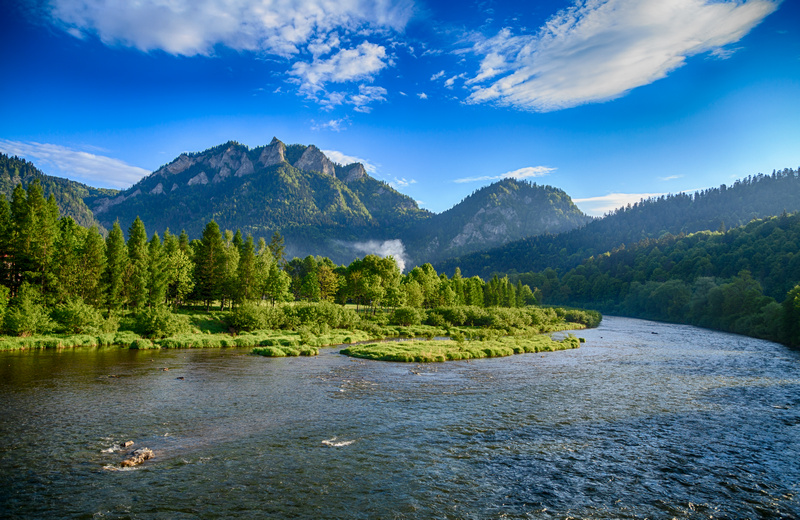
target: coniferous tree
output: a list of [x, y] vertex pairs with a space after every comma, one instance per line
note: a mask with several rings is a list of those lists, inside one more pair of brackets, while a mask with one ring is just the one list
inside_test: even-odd
[[[239, 259], [237, 271], [237, 281], [236, 300], [242, 302], [252, 300], [261, 296], [260, 289], [256, 276], [257, 272], [255, 248], [252, 235], [248, 235], [247, 239], [239, 245]], [[241, 242], [241, 234], [237, 232], [237, 233]]]
[[105, 295], [105, 301], [109, 312], [122, 308], [127, 302], [126, 298], [125, 283], [129, 262], [127, 254], [127, 250], [123, 234], [118, 221], [114, 224], [106, 240], [106, 265], [103, 277], [103, 287]]
[[204, 302], [208, 311], [212, 302], [222, 299], [225, 276], [225, 244], [218, 225], [213, 219], [206, 226], [203, 232], [202, 239], [198, 242], [194, 253], [195, 263], [195, 292], [197, 299]]
[[58, 236], [55, 243], [55, 250], [59, 252], [55, 257], [53, 264], [54, 282], [52, 289], [52, 298], [55, 303], [62, 303], [81, 294], [82, 281], [86, 275], [81, 260], [81, 246], [84, 241], [85, 230], [76, 224], [72, 217], [64, 217], [59, 222]]
[[149, 275], [149, 259], [147, 237], [144, 223], [137, 217], [131, 225], [128, 232], [127, 251], [129, 262], [129, 269], [126, 287], [130, 305], [135, 309], [139, 309], [147, 304], [149, 295], [147, 286]]
[[11, 286], [11, 276], [13, 261], [13, 247], [14, 224], [11, 213], [11, 207], [4, 194], [0, 194], [0, 285]]
[[103, 296], [102, 278], [105, 270], [106, 262], [106, 258], [105, 243], [96, 226], [92, 226], [87, 232], [80, 250], [80, 255], [83, 272], [80, 283], [80, 295], [86, 303], [98, 307], [102, 306]]
[[168, 271], [167, 262], [158, 233], [154, 233], [148, 245], [148, 280], [147, 284], [148, 292], [148, 305], [152, 307], [162, 305], [166, 302], [166, 297], [168, 285]]

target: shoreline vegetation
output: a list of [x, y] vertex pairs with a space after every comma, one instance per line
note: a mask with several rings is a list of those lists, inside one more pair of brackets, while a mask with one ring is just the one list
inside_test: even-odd
[[136, 321], [133, 317], [121, 320], [120, 331], [94, 334], [56, 334], [19, 337], [0, 336], [0, 350], [62, 349], [80, 347], [115, 347], [135, 350], [189, 348], [250, 348], [252, 354], [270, 357], [317, 356], [320, 348], [351, 345], [340, 352], [345, 355], [376, 360], [425, 362], [505, 356], [520, 353], [552, 351], [579, 347], [580, 340], [571, 334], [560, 340], [553, 340], [548, 333], [596, 327], [603, 318], [596, 311], [531, 306], [513, 309], [460, 306], [435, 308], [414, 313], [415, 323], [408, 323], [409, 308], [400, 308], [373, 314], [326, 302], [312, 303], [289, 303], [274, 307], [263, 304], [247, 304], [230, 311], [175, 313], [171, 317], [191, 326], [191, 330], [158, 338], [146, 337], [135, 332]]
[[[529, 286], [496, 275], [486, 282], [479, 277], [463, 278], [458, 270], [449, 278], [426, 263], [403, 274], [394, 258], [369, 254], [344, 266], [320, 256], [286, 259], [283, 237], [275, 231], [270, 242], [220, 228], [214, 220], [208, 222], [200, 239], [191, 240], [185, 232], [147, 235], [144, 222], [137, 217], [128, 230], [126, 239], [117, 221], [105, 238], [96, 227], [86, 229], [69, 217], [59, 218], [59, 209], [52, 195], [45, 200], [40, 182], [32, 182], [26, 189], [17, 184], [10, 201], [0, 194], [0, 333], [0, 350], [115, 346], [138, 350], [168, 348], [253, 348], [255, 354], [270, 356], [317, 355], [320, 347], [394, 338], [449, 337], [458, 347], [451, 356], [499, 355], [503, 352], [526, 351], [527, 347], [508, 346], [504, 336], [524, 337], [561, 330], [597, 326], [602, 318], [598, 312], [539, 306], [537, 296]], [[420, 349], [419, 340], [410, 345]], [[442, 355], [420, 356], [440, 359]]]

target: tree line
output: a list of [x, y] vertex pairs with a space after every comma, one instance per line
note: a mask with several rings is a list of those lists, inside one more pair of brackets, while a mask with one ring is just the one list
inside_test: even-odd
[[148, 235], [144, 222], [137, 216], [125, 234], [116, 221], [105, 239], [96, 226], [85, 228], [69, 217], [61, 217], [54, 196], [45, 199], [41, 184], [33, 181], [26, 189], [18, 184], [9, 200], [0, 193], [0, 312], [5, 333], [19, 335], [47, 332], [83, 314], [102, 315], [107, 321], [126, 313], [157, 309], [161, 312], [181, 306], [228, 309], [251, 301], [270, 305], [290, 301], [350, 303], [372, 314], [383, 308], [429, 308], [462, 305], [485, 307], [519, 307], [537, 302], [534, 291], [520, 281], [513, 285], [508, 277], [495, 276], [487, 282], [478, 277], [464, 278], [457, 269], [452, 279], [436, 272], [429, 263], [402, 274], [393, 259], [368, 255], [345, 266], [336, 264], [326, 257], [286, 258], [282, 236], [276, 232], [269, 243], [237, 231], [222, 231], [214, 220], [207, 223], [200, 238], [192, 239], [184, 232]]
[[791, 345], [800, 344], [800, 213], [783, 214], [779, 216], [753, 221], [746, 225], [725, 231], [708, 231], [687, 235], [666, 235], [658, 239], [646, 239], [630, 246], [622, 246], [584, 261], [581, 265], [561, 273], [553, 269], [515, 275], [514, 279], [537, 287], [544, 302], [592, 307], [607, 313], [689, 324], [778, 341]]

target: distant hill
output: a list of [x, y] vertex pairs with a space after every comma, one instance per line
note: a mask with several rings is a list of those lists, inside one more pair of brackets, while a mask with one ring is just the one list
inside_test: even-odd
[[341, 264], [378, 249], [405, 257], [415, 264], [436, 260], [448, 255], [467, 253], [537, 233], [564, 231], [588, 221], [563, 191], [512, 180], [502, 181], [478, 191], [447, 212], [437, 216], [420, 208], [414, 200], [368, 174], [362, 164], [337, 165], [314, 145], [286, 145], [275, 137], [269, 145], [251, 149], [237, 142], [229, 142], [198, 153], [183, 154], [128, 189], [108, 197], [92, 198], [91, 206], [97, 219], [109, 227], [117, 218], [125, 230], [138, 215], [145, 222], [148, 233], [186, 230], [191, 237], [199, 237], [206, 223], [213, 218], [224, 229], [237, 229], [268, 240], [275, 230], [284, 235], [289, 255], [304, 256], [310, 254], [327, 256]]
[[85, 201], [95, 198], [113, 196], [117, 190], [101, 189], [95, 188], [76, 182], [67, 179], [45, 175], [31, 163], [15, 156], [10, 156], [0, 153], [0, 192], [10, 201], [15, 187], [19, 184], [26, 188], [32, 181], [39, 180], [43, 188], [44, 196], [48, 197], [53, 194], [62, 216], [71, 216], [80, 226], [89, 227], [96, 225], [100, 226]]
[[539, 235], [512, 242], [490, 250], [451, 258], [434, 264], [438, 272], [452, 273], [458, 265], [464, 275], [479, 275], [487, 277], [496, 272], [503, 273], [542, 271], [548, 268], [565, 271], [579, 265], [584, 259], [650, 238], [656, 238], [669, 234], [677, 235], [707, 230], [717, 230], [740, 226], [753, 220], [800, 210], [800, 174], [797, 170], [786, 169], [769, 175], [758, 174], [736, 182], [730, 187], [725, 185], [692, 194], [679, 194], [653, 198], [619, 209], [603, 218], [594, 220], [580, 228], [556, 235]]
[[546, 233], [555, 234], [577, 228], [589, 222], [591, 218], [582, 213], [565, 192], [557, 188], [511, 179], [505, 179], [479, 189], [450, 209], [421, 222], [405, 236], [405, 242], [416, 258], [422, 261], [432, 262], [453, 256], [498, 246], [526, 237]]
[[613, 314], [691, 324], [796, 344], [800, 339], [797, 335], [800, 322], [794, 322], [787, 330], [781, 304], [800, 280], [800, 213], [786, 214], [754, 221], [724, 232], [704, 231], [688, 235], [666, 235], [658, 239], [649, 239], [587, 259], [580, 265], [559, 275], [553, 270], [518, 275], [514, 278], [537, 289], [545, 303], [595, 308]]

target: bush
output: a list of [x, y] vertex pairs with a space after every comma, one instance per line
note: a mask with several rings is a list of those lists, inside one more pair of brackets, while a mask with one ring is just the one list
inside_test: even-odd
[[135, 328], [140, 335], [150, 338], [162, 338], [179, 334], [191, 332], [191, 327], [187, 316], [173, 314], [169, 308], [162, 305], [158, 305], [142, 310], [136, 315]]
[[443, 327], [446, 325], [446, 321], [442, 315], [434, 311], [429, 311], [425, 324], [437, 327]]
[[37, 289], [25, 282], [20, 289], [16, 297], [12, 299], [4, 317], [4, 328], [7, 333], [18, 336], [29, 336], [35, 334], [45, 334], [53, 330], [55, 324], [51, 320], [45, 307], [40, 303], [41, 297]]
[[267, 308], [265, 308], [253, 303], [247, 302], [237, 307], [229, 316], [227, 320], [228, 325], [234, 330], [238, 332], [260, 330], [268, 328], [268, 322], [266, 312]]
[[83, 333], [92, 334], [115, 332], [118, 326], [119, 321], [115, 316], [111, 316], [109, 320], [105, 320], [98, 309], [86, 304], [81, 298], [75, 298], [57, 306], [52, 315], [58, 325], [60, 332], [75, 334], [79, 334]]
[[394, 325], [408, 326], [415, 325], [421, 325], [424, 315], [423, 311], [412, 307], [402, 307], [394, 310], [391, 317], [390, 322]]
[[154, 346], [153, 342], [147, 339], [139, 338], [130, 343], [129, 349], [136, 350], [145, 350], [149, 349], [158, 348], [157, 346]]

